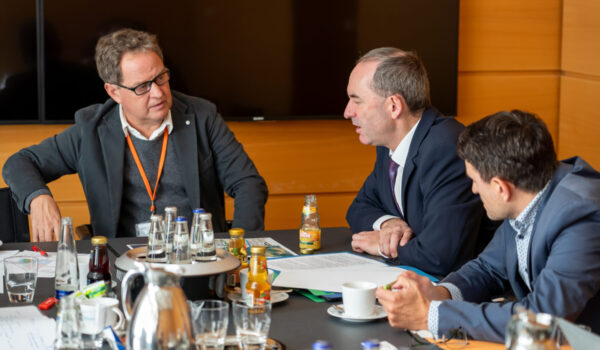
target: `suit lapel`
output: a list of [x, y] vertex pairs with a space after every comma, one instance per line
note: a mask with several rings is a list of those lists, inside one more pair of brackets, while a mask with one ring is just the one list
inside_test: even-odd
[[433, 108], [427, 108], [424, 112], [421, 118], [413, 136], [407, 157], [407, 160], [404, 167], [402, 181], [402, 204], [406, 217], [407, 209], [407, 202], [406, 189], [408, 184], [415, 169], [415, 165], [418, 159], [420, 147], [425, 137], [428, 133], [437, 115], [437, 111]]
[[198, 154], [197, 148], [198, 148], [197, 136], [195, 131], [197, 127], [194, 115], [186, 113], [186, 106], [182, 104], [179, 100], [173, 99], [172, 115], [173, 125], [173, 131], [169, 140], [174, 148], [182, 178], [184, 187], [190, 201], [191, 208], [197, 208], [201, 206], [200, 197]]
[[107, 180], [109, 187], [110, 202], [112, 210], [112, 217], [114, 225], [114, 232], [116, 232], [120, 209], [122, 195], [125, 139], [119, 116], [119, 109], [117, 104], [110, 113], [104, 118], [104, 122], [98, 126], [98, 132]]

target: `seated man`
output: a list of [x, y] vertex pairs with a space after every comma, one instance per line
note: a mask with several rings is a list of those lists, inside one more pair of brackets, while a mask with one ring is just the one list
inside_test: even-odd
[[[455, 148], [457, 139], [464, 126], [454, 119], [442, 116], [430, 103], [428, 74], [417, 54], [393, 48], [379, 48], [369, 52], [360, 59], [350, 75], [347, 91], [349, 98], [344, 117], [353, 121], [361, 143], [377, 146], [377, 157], [374, 169], [368, 177], [348, 210], [346, 217], [352, 231], [352, 248], [356, 251], [393, 258], [396, 263], [414, 266], [433, 274], [444, 275], [456, 269], [476, 255], [476, 250], [486, 244], [478, 242], [480, 226], [484, 213], [479, 197], [470, 192], [470, 182], [465, 173], [464, 162], [457, 156]], [[494, 227], [487, 236], [491, 237]]]
[[181, 214], [191, 220], [193, 208], [202, 207], [212, 214], [215, 231], [225, 231], [224, 199], [223, 190], [236, 199], [233, 226], [260, 231], [264, 226], [264, 207], [267, 197], [267, 186], [250, 159], [211, 103], [203, 99], [189, 96], [170, 90], [168, 69], [164, 66], [162, 52], [154, 35], [129, 29], [123, 29], [101, 37], [97, 43], [95, 56], [98, 72], [110, 99], [103, 104], [92, 105], [75, 112], [75, 125], [37, 145], [23, 149], [9, 158], [3, 169], [3, 177], [14, 193], [20, 210], [31, 213], [33, 241], [52, 241], [60, 228], [60, 212], [46, 184], [66, 174], [78, 173], [88, 202], [93, 232], [110, 237], [135, 235], [136, 227], [143, 230], [152, 212], [161, 213], [166, 206], [176, 206]]
[[[377, 290], [377, 296], [387, 312], [390, 324], [395, 327], [413, 329], [428, 329], [436, 336], [448, 335], [460, 327], [473, 338], [494, 341], [504, 341], [505, 327], [517, 305], [539, 312], [557, 315], [573, 322], [590, 326], [594, 332], [600, 332], [600, 319], [597, 314], [600, 310], [600, 260], [600, 174], [579, 157], [557, 162], [552, 139], [543, 121], [530, 114], [516, 110], [489, 116], [471, 125], [462, 133], [457, 147], [459, 156], [465, 160], [468, 175], [473, 181], [472, 192], [479, 193], [489, 217], [493, 219], [505, 219], [490, 243], [479, 256], [448, 276], [437, 286], [412, 273], [403, 273], [391, 287], [398, 291]], [[493, 297], [513, 292], [517, 301], [498, 303], [490, 301]]]

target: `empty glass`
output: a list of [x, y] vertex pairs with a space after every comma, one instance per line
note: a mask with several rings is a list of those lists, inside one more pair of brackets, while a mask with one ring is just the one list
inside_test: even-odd
[[248, 305], [242, 301], [233, 301], [233, 316], [236, 329], [236, 334], [243, 350], [264, 350], [267, 340], [268, 333], [271, 321], [271, 302], [267, 301], [262, 305]]
[[33, 301], [37, 280], [38, 262], [36, 257], [10, 257], [5, 259], [4, 260], [4, 267], [5, 285], [7, 292], [8, 298], [11, 303], [28, 303]]
[[229, 306], [227, 302], [216, 300], [200, 300], [192, 303], [191, 310], [194, 329], [196, 336], [195, 340], [197, 349], [204, 350], [222, 350], [224, 347], [228, 324]]

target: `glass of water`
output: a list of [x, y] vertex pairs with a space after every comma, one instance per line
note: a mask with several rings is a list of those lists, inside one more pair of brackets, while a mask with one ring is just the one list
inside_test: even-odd
[[242, 301], [233, 301], [233, 315], [236, 332], [236, 334], [243, 350], [264, 350], [267, 340], [268, 333], [271, 321], [271, 301], [266, 301], [261, 305], [249, 305]]
[[33, 301], [37, 281], [38, 263], [37, 258], [33, 257], [11, 257], [4, 259], [4, 273], [5, 285], [9, 301], [12, 303], [29, 303]]
[[196, 345], [197, 349], [202, 350], [223, 350], [224, 348], [229, 316], [229, 303], [217, 300], [200, 300], [192, 303], [191, 310], [194, 328]]

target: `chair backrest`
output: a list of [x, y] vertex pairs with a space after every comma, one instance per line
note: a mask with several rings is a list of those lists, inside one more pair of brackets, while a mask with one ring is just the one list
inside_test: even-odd
[[0, 239], [4, 242], [29, 242], [30, 238], [28, 218], [26, 214], [22, 213], [17, 207], [9, 188], [0, 188]]

